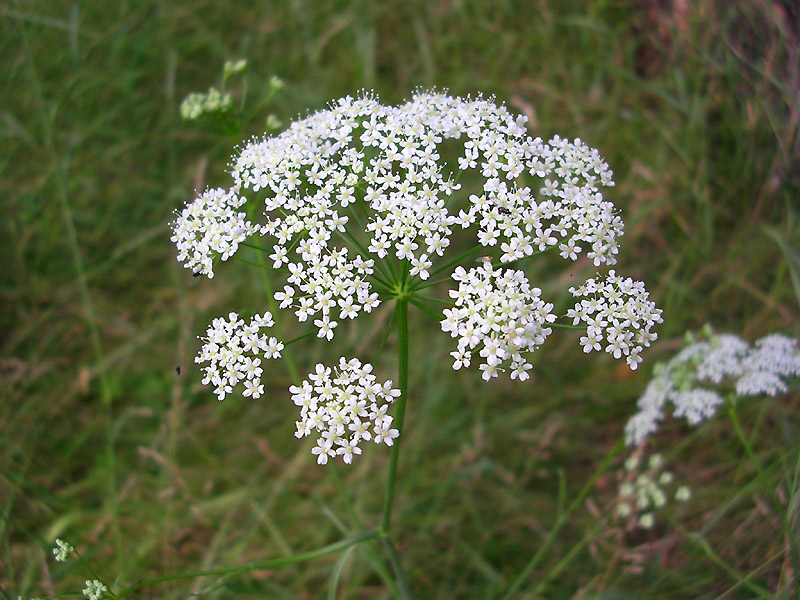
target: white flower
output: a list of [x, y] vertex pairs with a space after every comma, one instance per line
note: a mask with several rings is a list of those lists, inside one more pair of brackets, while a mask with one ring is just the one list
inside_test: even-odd
[[192, 270], [196, 274], [203, 274], [213, 278], [213, 259], [217, 257], [224, 261], [231, 257], [238, 249], [239, 243], [256, 232], [256, 227], [247, 220], [244, 213], [236, 210], [245, 203], [245, 198], [237, 195], [236, 190], [208, 189], [199, 197], [184, 208], [173, 225], [173, 233], [171, 240], [176, 244], [178, 251], [178, 260], [185, 263], [185, 267]]
[[[353, 319], [361, 307], [367, 312], [378, 305], [379, 297], [373, 290], [373, 258], [383, 259], [390, 253], [409, 264], [409, 275], [427, 280], [435, 261], [450, 244], [454, 227], [476, 227], [476, 240], [487, 247], [501, 246], [505, 262], [531, 255], [535, 249], [559, 245], [563, 257], [573, 261], [584, 249], [596, 264], [614, 264], [622, 223], [612, 204], [604, 200], [598, 188], [613, 185], [612, 174], [597, 152], [579, 140], [567, 141], [557, 136], [548, 142], [528, 137], [523, 120], [489, 98], [454, 98], [441, 93], [417, 93], [409, 102], [395, 107], [381, 105], [374, 96], [346, 97], [295, 123], [278, 136], [250, 140], [232, 159], [233, 184], [229, 191], [209, 190], [183, 211], [175, 225], [174, 241], [179, 245], [179, 259], [196, 272], [213, 276], [213, 258], [227, 259], [245, 238], [256, 233], [273, 238], [269, 256], [275, 268], [288, 267], [291, 275], [278, 300], [283, 307], [293, 307], [301, 321], [313, 316], [323, 329], [324, 300], [349, 302], [345, 316]], [[483, 192], [471, 195], [467, 207], [450, 211], [446, 200], [460, 187], [441, 158], [440, 145], [454, 141], [462, 145], [461, 168], [476, 169]], [[368, 239], [357, 250], [364, 254], [351, 259], [344, 244], [354, 214]], [[246, 196], [260, 204], [265, 217], [264, 226], [256, 227], [239, 210]], [[519, 182], [524, 173], [541, 180], [529, 187]], [[321, 337], [332, 338], [333, 326], [326, 327]]]
[[189, 120], [194, 120], [205, 114], [217, 112], [223, 113], [232, 107], [233, 100], [230, 93], [222, 93], [217, 89], [212, 87], [205, 93], [201, 93], [195, 92], [188, 95], [181, 104], [180, 111], [182, 118]]
[[83, 595], [89, 600], [98, 600], [104, 596], [107, 591], [107, 587], [103, 583], [98, 580], [87, 580], [85, 583], [85, 587], [82, 591]]
[[337, 367], [331, 368], [317, 363], [314, 372], [299, 386], [291, 386], [292, 401], [300, 408], [300, 419], [297, 423], [296, 437], [301, 438], [318, 431], [317, 444], [312, 450], [319, 464], [326, 464], [330, 457], [341, 456], [345, 463], [350, 464], [354, 456], [362, 453], [359, 443], [363, 440], [392, 445], [399, 432], [391, 427], [393, 419], [387, 415], [388, 407], [400, 394], [399, 390], [393, 389], [391, 380], [380, 384], [372, 373], [372, 365], [363, 363], [354, 358], [348, 361], [342, 356]]
[[674, 407], [672, 417], [684, 417], [694, 426], [715, 415], [718, 408], [724, 401], [721, 391], [740, 397], [767, 395], [773, 396], [787, 390], [786, 378], [800, 377], [800, 351], [796, 340], [779, 334], [770, 335], [759, 340], [752, 347], [739, 337], [729, 334], [709, 334], [708, 339], [691, 343], [667, 363], [656, 368], [657, 372], [638, 401], [639, 412], [628, 421], [625, 430], [627, 445], [637, 445], [657, 430], [659, 422], [664, 419], [664, 407], [669, 401]]
[[616, 359], [624, 357], [630, 368], [634, 371], [641, 360], [640, 353], [656, 339], [658, 335], [651, 330], [655, 324], [662, 322], [662, 312], [653, 302], [648, 300], [649, 295], [642, 282], [635, 282], [631, 279], [617, 276], [613, 269], [604, 280], [590, 279], [579, 288], [570, 288], [573, 297], [584, 298], [567, 312], [567, 317], [572, 318], [574, 326], [582, 321], [587, 324], [587, 335], [580, 338], [584, 353], [602, 349], [601, 343], [606, 342], [605, 350]]
[[556, 317], [552, 312], [553, 305], [542, 301], [540, 288], [531, 288], [522, 271], [496, 269], [489, 263], [484, 263], [479, 267], [468, 270], [458, 266], [452, 278], [459, 283], [458, 289], [449, 291], [455, 302], [455, 308], [443, 310], [445, 318], [441, 322], [442, 329], [458, 340], [458, 350], [451, 353], [455, 360], [453, 366], [455, 370], [469, 366], [472, 351], [476, 349], [485, 362], [480, 368], [483, 372], [483, 378], [488, 381], [510, 367], [512, 379], [518, 378], [522, 381], [529, 377], [528, 371], [531, 367], [525, 355], [533, 353], [553, 330], [546, 325], [554, 321]]
[[[655, 516], [652, 511], [664, 508], [668, 502], [667, 487], [674, 485], [675, 479], [671, 471], [663, 471], [664, 459], [660, 454], [652, 454], [646, 462], [641, 460], [640, 454], [638, 450], [625, 460], [623, 478], [619, 485], [616, 512], [617, 516], [623, 519], [629, 519], [644, 529], [651, 528], [655, 523]], [[679, 487], [675, 495], [676, 499], [681, 500], [688, 499], [688, 488], [684, 485]]]
[[223, 318], [215, 318], [207, 330], [205, 338], [201, 338], [204, 344], [195, 359], [196, 363], [211, 363], [202, 369], [205, 375], [203, 381], [204, 385], [213, 384], [219, 400], [223, 400], [227, 394], [232, 393], [234, 388], [239, 382], [244, 381], [244, 396], [252, 396], [255, 400], [263, 394], [261, 358], [279, 358], [284, 345], [275, 338], [260, 333], [260, 329], [272, 327], [274, 323], [271, 313], [267, 312], [263, 316], [256, 314], [248, 325], [234, 313], [230, 313], [227, 320]]
[[52, 551], [54, 555], [56, 561], [63, 562], [67, 561], [67, 560], [74, 550], [74, 547], [61, 539], [55, 539], [55, 546]]

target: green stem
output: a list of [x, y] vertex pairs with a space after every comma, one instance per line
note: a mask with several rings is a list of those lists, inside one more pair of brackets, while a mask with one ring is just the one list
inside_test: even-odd
[[398, 298], [396, 308], [398, 339], [398, 387], [401, 393], [397, 403], [397, 412], [395, 421], [396, 427], [400, 435], [396, 438], [392, 447], [389, 469], [387, 478], [386, 491], [382, 521], [380, 532], [382, 536], [388, 535], [390, 523], [400, 445], [402, 440], [404, 416], [407, 398], [409, 346], [408, 321], [408, 300], [404, 298]]
[[438, 313], [427, 307], [425, 305], [413, 298], [409, 300], [409, 301], [418, 308], [436, 320], [441, 322], [443, 315], [440, 313]]
[[548, 327], [564, 329], [577, 330], [584, 330], [587, 328], [586, 325], [576, 325], [566, 324], [554, 322], [555, 323], [548, 323]]
[[624, 448], [624, 440], [620, 439], [609, 452], [565, 512], [561, 513], [558, 517], [548, 536], [528, 563], [503, 596], [501, 600], [508, 600], [514, 596], [525, 581], [542, 560], [558, 534], [569, 518], [583, 503], [599, 477], [603, 474], [617, 454]]
[[756, 574], [756, 570], [745, 576], [729, 565], [714, 551], [706, 540], [702, 536], [695, 533], [689, 532], [679, 525], [676, 524], [676, 528], [686, 539], [694, 544], [715, 564], [734, 580], [740, 585], [746, 587], [760, 598], [776, 598], [766, 589], [749, 579]]
[[262, 569], [269, 569], [307, 561], [331, 554], [363, 542], [379, 538], [379, 532], [373, 530], [360, 533], [315, 550], [287, 557], [281, 557], [269, 559], [238, 567], [225, 568], [202, 571], [182, 573], [163, 576], [136, 583], [126, 588], [116, 595], [117, 598], [123, 598], [138, 590], [169, 581], [190, 579], [207, 576], [226, 575], [238, 575]]
[[760, 475], [763, 471], [760, 461], [756, 457], [749, 439], [745, 434], [743, 430], [737, 414], [734, 395], [729, 395], [726, 399], [726, 405], [737, 437], [744, 448], [746, 453], [756, 467], [756, 468]]
[[393, 542], [389, 535], [390, 526], [400, 445], [403, 435], [403, 427], [408, 388], [409, 341], [408, 320], [408, 298], [402, 294], [397, 300], [395, 314], [397, 322], [398, 340], [398, 387], [401, 393], [398, 399], [395, 425], [400, 434], [395, 440], [392, 449], [388, 473], [382, 522], [379, 532], [396, 576], [401, 593], [405, 600], [410, 600], [412, 596], [405, 572]]

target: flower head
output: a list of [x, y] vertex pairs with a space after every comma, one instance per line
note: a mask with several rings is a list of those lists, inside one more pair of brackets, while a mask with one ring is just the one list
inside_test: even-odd
[[480, 267], [466, 270], [459, 266], [452, 277], [460, 286], [449, 293], [455, 302], [455, 307], [444, 311], [445, 318], [441, 323], [442, 329], [458, 340], [458, 350], [452, 354], [455, 359], [454, 368], [468, 367], [474, 350], [486, 361], [480, 367], [483, 372], [483, 378], [488, 381], [507, 368], [511, 371], [511, 378], [528, 379], [527, 370], [531, 368], [526, 355], [535, 351], [553, 330], [546, 325], [556, 320], [556, 315], [552, 313], [553, 305], [542, 301], [540, 288], [531, 288], [522, 271], [496, 269], [489, 263], [485, 263]]
[[107, 587], [103, 583], [98, 580], [87, 580], [85, 583], [85, 587], [82, 591], [83, 595], [89, 600], [99, 600], [107, 593]]
[[651, 330], [655, 324], [662, 322], [661, 311], [648, 297], [643, 282], [635, 282], [631, 279], [618, 276], [613, 269], [604, 280], [589, 279], [581, 287], [569, 289], [573, 296], [583, 298], [567, 313], [567, 317], [572, 318], [574, 326], [582, 321], [587, 324], [586, 336], [581, 337], [581, 343], [585, 352], [600, 350], [605, 343], [605, 350], [616, 359], [624, 357], [630, 368], [635, 370], [641, 360], [640, 353], [656, 339], [658, 335]]
[[294, 403], [300, 407], [300, 419], [297, 423], [296, 438], [304, 437], [315, 433], [319, 434], [316, 445], [312, 451], [317, 457], [318, 464], [326, 464], [330, 457], [341, 456], [345, 463], [351, 463], [354, 455], [361, 454], [360, 442], [364, 440], [391, 446], [400, 433], [391, 427], [393, 418], [387, 414], [388, 406], [400, 395], [400, 391], [392, 388], [392, 381], [378, 383], [370, 364], [363, 364], [356, 358], [348, 360], [342, 357], [337, 367], [331, 368], [318, 363], [314, 372], [299, 386], [292, 386], [290, 390]]
[[55, 539], [55, 546], [52, 551], [54, 555], [56, 561], [62, 562], [66, 562], [74, 550], [73, 546], [61, 539]]
[[185, 207], [174, 224], [171, 240], [176, 244], [178, 251], [178, 260], [185, 263], [185, 267], [191, 269], [197, 274], [203, 274], [213, 278], [213, 258], [218, 256], [224, 262], [237, 251], [239, 243], [254, 233], [256, 229], [243, 212], [236, 210], [245, 204], [245, 198], [236, 194], [234, 190], [208, 189], [193, 202]]
[[759, 340], [752, 346], [737, 336], [730, 334], [713, 334], [709, 332], [706, 339], [692, 342], [668, 362], [657, 367], [656, 374], [637, 403], [639, 410], [626, 425], [626, 442], [630, 445], [638, 444], [657, 430], [659, 422], [663, 420], [665, 407], [669, 402], [674, 406], [673, 417], [683, 417], [694, 426], [713, 416], [724, 401], [722, 392], [731, 393], [733, 398], [765, 395], [774, 396], [787, 390], [786, 378], [800, 377], [800, 349], [796, 340], [780, 334], [769, 335]]
[[212, 87], [206, 93], [192, 93], [185, 98], [181, 104], [180, 111], [182, 118], [189, 120], [195, 120], [206, 114], [218, 113], [222, 113], [232, 108], [233, 102], [231, 94], [222, 92], [216, 88]]
[[664, 460], [660, 454], [652, 454], [646, 462], [640, 460], [639, 452], [636, 452], [625, 461], [625, 467], [619, 487], [615, 510], [617, 517], [628, 520], [630, 525], [637, 525], [644, 529], [651, 529], [655, 523], [654, 511], [662, 510], [666, 506], [671, 495], [679, 502], [686, 502], [691, 496], [688, 486], [681, 484], [673, 494], [666, 493], [675, 483], [674, 475], [669, 471], [663, 470]]
[[280, 358], [284, 345], [275, 338], [261, 333], [260, 329], [272, 327], [274, 323], [271, 315], [268, 311], [263, 316], [255, 315], [247, 325], [236, 313], [230, 313], [227, 319], [216, 318], [207, 330], [202, 349], [195, 359], [196, 363], [209, 362], [209, 365], [203, 368], [204, 374], [203, 385], [213, 384], [219, 400], [223, 400], [239, 382], [244, 382], [244, 396], [260, 397], [264, 392], [260, 377], [262, 373], [260, 356], [267, 359]]
[[[294, 123], [280, 135], [249, 141], [232, 159], [233, 185], [229, 191], [211, 190], [188, 207], [176, 223], [174, 239], [179, 245], [180, 259], [198, 272], [211, 276], [213, 259], [229, 257], [247, 236], [263, 235], [275, 268], [287, 267], [290, 275], [277, 299], [301, 319], [316, 324], [320, 337], [333, 338], [337, 319], [352, 318], [377, 306], [382, 301], [374, 261], [391, 257], [408, 263], [410, 276], [425, 280], [450, 244], [455, 229], [473, 229], [476, 241], [508, 262], [556, 247], [568, 261], [583, 253], [597, 264], [614, 264], [623, 225], [612, 204], [604, 199], [598, 188], [613, 185], [612, 173], [596, 151], [579, 140], [569, 141], [556, 136], [548, 142], [528, 137], [523, 117], [515, 117], [490, 98], [455, 98], [442, 93], [422, 92], [400, 107], [383, 106], [373, 95], [340, 99], [327, 108]], [[474, 170], [480, 187], [463, 202], [453, 196], [461, 187], [455, 175], [464, 170]], [[260, 226], [253, 226], [239, 210], [243, 198], [259, 203], [264, 220]], [[454, 165], [442, 158], [444, 143], [457, 149]], [[205, 205], [221, 196], [217, 210], [208, 211]]]

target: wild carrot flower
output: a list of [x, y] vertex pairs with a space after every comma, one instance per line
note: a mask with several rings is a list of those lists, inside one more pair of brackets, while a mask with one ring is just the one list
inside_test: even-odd
[[480, 267], [468, 270], [458, 267], [452, 277], [459, 285], [458, 289], [449, 291], [455, 302], [455, 308], [443, 310], [445, 318], [441, 323], [442, 329], [458, 340], [458, 349], [450, 354], [455, 358], [454, 369], [469, 366], [471, 353], [480, 346], [479, 355], [486, 360], [480, 367], [485, 381], [497, 376], [500, 366], [510, 362], [511, 378], [523, 380], [530, 378], [527, 372], [532, 366], [527, 361], [523, 353], [530, 353], [543, 343], [552, 330], [546, 325], [556, 320], [556, 315], [552, 313], [553, 305], [541, 300], [541, 289], [531, 288], [522, 271], [495, 269], [487, 262]]
[[573, 296], [585, 298], [567, 312], [567, 317], [572, 318], [574, 326], [583, 320], [587, 325], [587, 333], [581, 340], [584, 351], [600, 350], [603, 343], [607, 344], [604, 349], [616, 359], [624, 356], [631, 369], [635, 370], [641, 361], [640, 352], [658, 337], [651, 330], [654, 325], [662, 322], [661, 311], [649, 300], [643, 282], [635, 282], [631, 279], [617, 276], [612, 269], [604, 281], [589, 280], [578, 288], [569, 288]]
[[[604, 199], [600, 188], [614, 185], [611, 171], [597, 151], [578, 139], [568, 141], [557, 136], [548, 141], [528, 136], [524, 117], [514, 116], [491, 98], [458, 98], [435, 92], [420, 92], [399, 107], [382, 106], [372, 94], [344, 98], [294, 123], [280, 135], [251, 139], [231, 159], [232, 187], [205, 191], [177, 217], [173, 238], [179, 249], [179, 259], [195, 273], [214, 276], [214, 260], [228, 260], [244, 242], [263, 249], [273, 268], [286, 275], [273, 298], [328, 341], [336, 335], [340, 322], [372, 311], [386, 300], [425, 302], [420, 293], [431, 277], [455, 264], [444, 257], [457, 231], [465, 230], [490, 263], [510, 263], [548, 251], [571, 262], [584, 255], [597, 266], [615, 264], [624, 225], [613, 204]], [[478, 268], [457, 267], [453, 273], [452, 306], [444, 310], [440, 326], [457, 340], [453, 368], [470, 367], [474, 353], [479, 356], [485, 381], [507, 372], [512, 379], [527, 380], [531, 367], [530, 354], [546, 340], [557, 317], [552, 306], [521, 269], [506, 269], [486, 264]], [[647, 298], [643, 285], [612, 273], [604, 282], [591, 279], [572, 292], [582, 299], [569, 314], [575, 323], [586, 323], [588, 331], [582, 343], [587, 351], [602, 348], [636, 368], [643, 348], [656, 338], [651, 326], [661, 321], [661, 312]], [[245, 373], [233, 343], [233, 357], [216, 358], [206, 372], [220, 398], [231, 392], [240, 380], [257, 386]], [[344, 448], [336, 438], [325, 438], [319, 450], [320, 460]], [[212, 360], [218, 349], [231, 346], [217, 336], [211, 349], [202, 351], [203, 360]], [[299, 431], [329, 431], [329, 424], [309, 427], [304, 416]], [[461, 193], [462, 181], [469, 181], [470, 192]], [[310, 394], [301, 386], [294, 394]]]
[[685, 419], [694, 426], [715, 415], [718, 407], [724, 403], [723, 393], [730, 394], [732, 398], [767, 395], [774, 396], [788, 390], [786, 379], [800, 377], [800, 349], [796, 340], [780, 334], [773, 334], [760, 339], [752, 346], [737, 336], [730, 334], [713, 334], [707, 330], [706, 339], [691, 342], [679, 353], [665, 364], [656, 365], [652, 379], [637, 403], [639, 410], [626, 425], [626, 444], [636, 445], [655, 432], [663, 418], [667, 403], [673, 404], [672, 417]]
[[246, 214], [237, 210], [245, 204], [246, 199], [229, 190], [219, 189], [209, 189], [182, 211], [174, 225], [171, 240], [176, 244], [178, 251], [178, 260], [182, 262], [196, 274], [207, 275], [210, 279], [214, 275], [212, 265], [214, 258], [219, 257], [222, 261], [226, 260], [238, 250], [238, 244], [257, 231], [256, 227], [246, 219]]

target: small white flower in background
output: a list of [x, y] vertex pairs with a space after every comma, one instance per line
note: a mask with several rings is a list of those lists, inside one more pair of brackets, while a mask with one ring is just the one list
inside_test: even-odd
[[337, 367], [331, 368], [318, 363], [314, 372], [299, 386], [292, 386], [290, 390], [294, 403], [300, 407], [300, 419], [297, 423], [296, 438], [305, 437], [314, 432], [319, 433], [317, 444], [312, 451], [319, 464], [326, 464], [330, 457], [341, 456], [345, 463], [350, 464], [354, 455], [361, 454], [360, 442], [364, 440], [391, 446], [400, 433], [391, 427], [393, 418], [387, 414], [388, 406], [400, 395], [400, 391], [391, 387], [392, 381], [378, 383], [372, 372], [373, 367], [354, 358], [347, 360], [342, 356]]
[[223, 68], [223, 79], [226, 79], [230, 76], [243, 73], [247, 70], [247, 59], [240, 59], [236, 61], [225, 61]]
[[635, 370], [641, 360], [640, 353], [657, 338], [657, 334], [651, 331], [654, 325], [662, 322], [662, 313], [648, 297], [643, 282], [635, 282], [631, 279], [617, 276], [612, 269], [604, 281], [589, 279], [580, 287], [569, 289], [572, 295], [583, 299], [567, 312], [567, 317], [573, 319], [573, 326], [583, 321], [588, 325], [585, 337], [581, 337], [581, 344], [587, 353], [593, 350], [600, 350], [605, 344], [605, 350], [616, 359], [624, 357], [631, 369]]
[[233, 100], [230, 93], [222, 93], [217, 89], [212, 87], [205, 93], [192, 93], [183, 100], [180, 107], [180, 112], [183, 119], [188, 120], [194, 120], [205, 114], [217, 112], [224, 112], [233, 107]]
[[442, 330], [450, 333], [451, 337], [458, 338], [458, 350], [450, 355], [455, 357], [454, 369], [469, 365], [471, 353], [481, 346], [479, 354], [486, 361], [481, 367], [485, 381], [495, 377], [507, 367], [511, 372], [510, 378], [529, 379], [527, 370], [531, 368], [524, 355], [533, 352], [543, 343], [552, 330], [547, 324], [555, 321], [556, 315], [552, 313], [553, 305], [542, 301], [540, 288], [531, 288], [522, 271], [495, 269], [488, 262], [479, 267], [466, 270], [458, 266], [452, 278], [459, 283], [458, 289], [449, 291], [455, 302], [455, 308], [443, 310], [445, 318], [441, 323]]
[[281, 78], [276, 75], [272, 75], [269, 82], [270, 90], [273, 92], [277, 92], [281, 91], [285, 87], [285, 83]]
[[675, 499], [680, 502], [684, 502], [688, 501], [691, 497], [691, 492], [689, 487], [685, 485], [681, 485], [676, 491], [675, 495]]
[[60, 539], [55, 539], [55, 546], [52, 550], [56, 561], [63, 562], [67, 561], [69, 557], [72, 553], [74, 551], [74, 547], [68, 543]]
[[764, 395], [773, 396], [788, 390], [787, 379], [800, 377], [800, 349], [796, 340], [780, 334], [773, 334], [760, 339], [752, 346], [737, 336], [729, 334], [714, 334], [707, 330], [705, 340], [693, 341], [679, 353], [665, 364], [659, 364], [654, 370], [654, 376], [637, 403], [639, 410], [627, 423], [625, 430], [627, 445], [637, 445], [657, 430], [667, 404], [671, 403], [674, 408], [671, 416], [685, 419], [694, 426], [715, 415], [718, 407], [724, 403], [723, 394], [731, 394], [732, 398]]
[[240, 382], [244, 382], [245, 389], [242, 395], [257, 398], [263, 394], [263, 387], [260, 377], [262, 373], [260, 356], [267, 359], [280, 358], [284, 345], [275, 338], [259, 332], [263, 328], [271, 328], [274, 323], [271, 313], [267, 312], [262, 316], [256, 314], [247, 325], [236, 313], [230, 313], [227, 320], [223, 318], [216, 318], [207, 330], [205, 338], [201, 338], [204, 344], [196, 358], [195, 363], [209, 362], [210, 364], [202, 369], [205, 375], [203, 381], [204, 385], [213, 384], [219, 400], [223, 400], [227, 394], [233, 393], [234, 387]]
[[[660, 454], [651, 455], [643, 469], [639, 472], [639, 468], [643, 466], [637, 453], [626, 459], [624, 466], [623, 479], [619, 486], [615, 512], [617, 516], [639, 526], [644, 529], [651, 529], [655, 523], [654, 511], [665, 508], [668, 501], [667, 488], [674, 484], [674, 475], [669, 471], [662, 470], [664, 462]], [[685, 502], [690, 498], [690, 492], [688, 486], [680, 485], [673, 497], [678, 501]]]
[[82, 591], [83, 595], [89, 600], [99, 600], [104, 596], [107, 591], [107, 587], [103, 583], [98, 580], [87, 580], [85, 583], [85, 587]]

